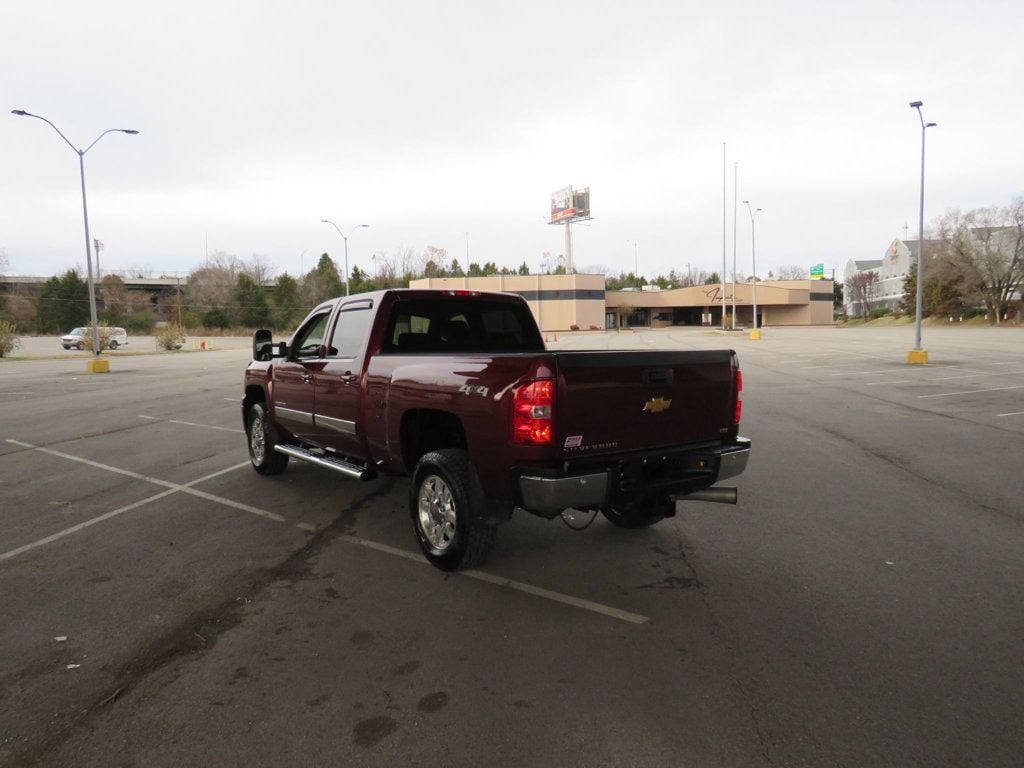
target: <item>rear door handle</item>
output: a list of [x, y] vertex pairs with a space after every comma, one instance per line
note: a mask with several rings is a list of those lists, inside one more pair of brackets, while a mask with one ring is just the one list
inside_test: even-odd
[[357, 382], [358, 376], [349, 372], [339, 377], [341, 382], [344, 384], [352, 384]]
[[308, 383], [312, 381], [313, 377], [312, 374], [307, 373], [302, 375], [302, 379], [304, 383]]

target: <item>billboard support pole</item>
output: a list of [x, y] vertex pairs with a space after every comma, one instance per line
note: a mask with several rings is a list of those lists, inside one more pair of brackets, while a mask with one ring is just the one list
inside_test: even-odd
[[564, 225], [565, 229], [565, 254], [566, 272], [570, 274], [574, 273], [573, 265], [572, 246], [571, 227], [571, 223], [567, 220]]

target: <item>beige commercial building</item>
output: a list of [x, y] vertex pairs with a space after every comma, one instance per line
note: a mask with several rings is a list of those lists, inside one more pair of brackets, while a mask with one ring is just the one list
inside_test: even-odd
[[[512, 292], [520, 294], [527, 301], [543, 331], [563, 331], [575, 327], [582, 330], [624, 327], [662, 327], [676, 325], [722, 325], [723, 298], [720, 284], [661, 290], [605, 291], [605, 275], [572, 274], [568, 275], [496, 275], [485, 277], [427, 278], [411, 281], [410, 288], [438, 288]], [[833, 325], [833, 281], [803, 280], [759, 282], [755, 287], [759, 327]], [[750, 326], [753, 316], [754, 284], [744, 283], [735, 285], [736, 325]], [[733, 301], [733, 284], [727, 284], [724, 298], [725, 310], [731, 317]]]

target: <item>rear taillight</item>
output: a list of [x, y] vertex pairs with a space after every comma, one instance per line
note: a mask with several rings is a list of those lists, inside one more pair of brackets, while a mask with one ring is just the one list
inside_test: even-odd
[[735, 386], [736, 394], [734, 420], [734, 424], [738, 426], [741, 418], [742, 402], [740, 395], [742, 391], [742, 373], [737, 369], [735, 373]]
[[554, 397], [554, 380], [541, 378], [515, 388], [513, 396], [512, 436], [514, 443], [536, 445], [549, 444], [552, 440], [552, 409]]

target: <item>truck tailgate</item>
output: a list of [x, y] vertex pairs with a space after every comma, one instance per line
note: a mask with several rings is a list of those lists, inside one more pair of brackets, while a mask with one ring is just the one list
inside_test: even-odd
[[732, 426], [734, 353], [728, 350], [715, 351], [588, 351], [555, 353], [558, 381], [555, 408], [555, 439], [565, 458], [722, 440]]

